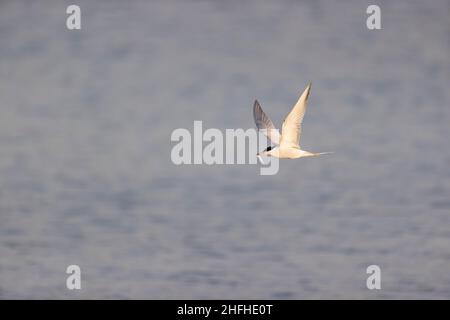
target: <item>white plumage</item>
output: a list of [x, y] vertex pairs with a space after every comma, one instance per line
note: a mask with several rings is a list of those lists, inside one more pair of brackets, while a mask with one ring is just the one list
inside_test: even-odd
[[313, 153], [300, 149], [300, 139], [302, 128], [302, 124], [305, 114], [307, 101], [309, 97], [311, 86], [311, 82], [306, 88], [290, 112], [283, 121], [281, 134], [275, 127], [269, 117], [265, 114], [257, 100], [255, 100], [253, 111], [254, 118], [257, 128], [265, 134], [276, 146], [267, 147], [269, 148], [257, 154], [261, 162], [261, 155], [292, 159], [296, 158], [322, 155], [332, 153], [330, 152]]

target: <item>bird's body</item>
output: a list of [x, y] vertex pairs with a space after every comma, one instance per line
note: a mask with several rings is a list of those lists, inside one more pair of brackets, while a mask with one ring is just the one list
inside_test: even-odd
[[265, 134], [276, 146], [271, 146], [262, 152], [258, 153], [258, 157], [262, 155], [267, 156], [271, 156], [279, 158], [293, 159], [297, 158], [322, 155], [323, 154], [328, 154], [331, 152], [314, 153], [300, 149], [300, 143], [299, 145], [302, 126], [302, 122], [306, 111], [306, 105], [310, 92], [311, 84], [309, 84], [302, 94], [299, 99], [285, 119], [282, 126], [282, 134], [277, 130], [268, 116], [263, 111], [257, 100], [255, 100], [253, 111], [254, 118], [257, 128]]
[[284, 148], [276, 147], [265, 153], [267, 154], [264, 155], [274, 156], [273, 157], [281, 158], [294, 159], [302, 157], [315, 156], [319, 155], [324, 153], [314, 153], [299, 149], [300, 148]]

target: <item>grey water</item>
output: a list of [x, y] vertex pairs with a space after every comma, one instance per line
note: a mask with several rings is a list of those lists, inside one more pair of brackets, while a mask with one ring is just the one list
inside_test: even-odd
[[[81, 30], [66, 29], [68, 1], [1, 1], [0, 11], [0, 298], [5, 299], [113, 299], [440, 299], [450, 299], [450, 42], [449, 1], [380, 1], [382, 30], [368, 30], [366, 25], [368, 1], [94, 1], [77, 0], [81, 10]], [[278, 125], [310, 80], [313, 84], [303, 128], [302, 147], [311, 151], [335, 151], [331, 156], [280, 161], [280, 171], [274, 176], [260, 176], [258, 165], [174, 165], [171, 160], [171, 132], [178, 127], [192, 130], [194, 120], [202, 120], [204, 128], [253, 128], [252, 107], [255, 97]], [[66, 289], [66, 266], [74, 264], [81, 266], [81, 290]], [[381, 290], [366, 289], [366, 267], [373, 264], [381, 267]]]

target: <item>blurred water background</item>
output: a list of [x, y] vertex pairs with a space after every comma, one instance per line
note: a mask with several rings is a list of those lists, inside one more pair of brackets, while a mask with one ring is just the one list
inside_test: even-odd
[[[369, 31], [366, 27], [368, 1], [75, 1], [82, 9], [82, 30], [66, 30], [66, 8], [72, 1], [0, 1], [0, 298], [90, 299], [95, 298], [259, 298], [292, 299], [327, 298], [384, 299], [450, 298], [450, 93], [450, 6], [449, 1], [376, 1], [381, 8], [383, 30]], [[309, 81], [313, 83], [302, 139], [305, 150], [337, 152], [331, 156], [281, 162], [278, 175], [260, 177], [258, 165], [173, 165], [170, 159], [172, 130], [180, 127], [192, 130], [193, 120], [202, 120], [205, 128], [253, 128], [252, 104], [256, 97], [276, 124], [280, 123]], [[72, 263], [82, 267], [82, 290], [67, 291], [65, 268]], [[366, 266], [377, 263], [382, 269], [382, 291], [366, 289]]]

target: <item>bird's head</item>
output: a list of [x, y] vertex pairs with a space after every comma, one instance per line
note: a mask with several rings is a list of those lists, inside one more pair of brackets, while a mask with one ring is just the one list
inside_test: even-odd
[[270, 157], [271, 155], [271, 150], [275, 149], [273, 148], [275, 147], [270, 146], [265, 149], [265, 150], [258, 153], [257, 152], [257, 156], [265, 156]]

